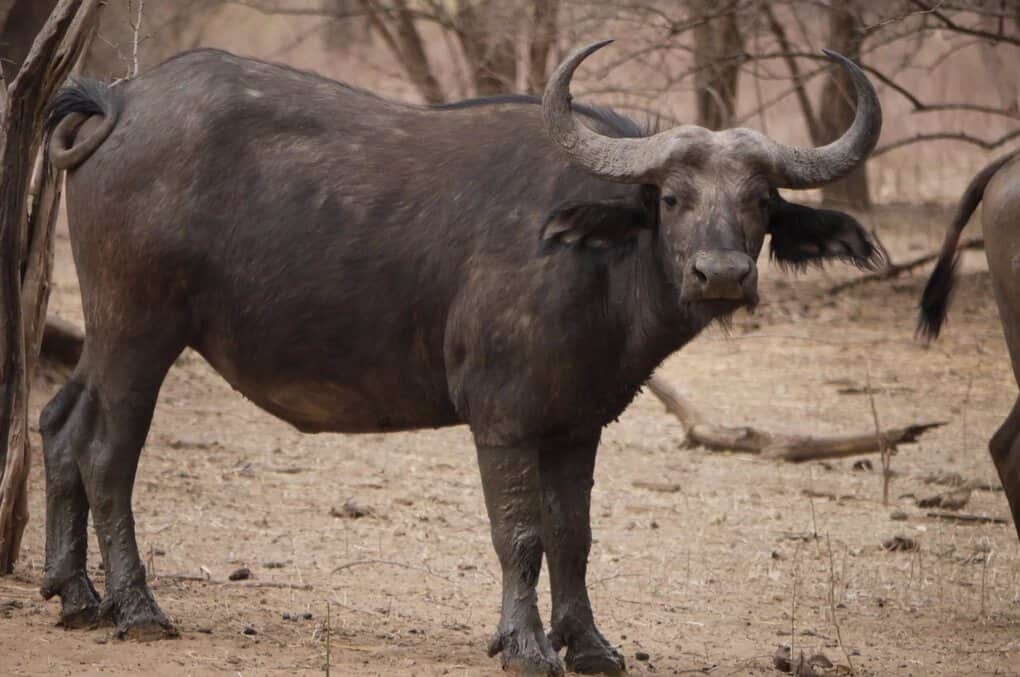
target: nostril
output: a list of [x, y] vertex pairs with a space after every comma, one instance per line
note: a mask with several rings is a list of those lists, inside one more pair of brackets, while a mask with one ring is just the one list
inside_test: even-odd
[[708, 279], [706, 275], [700, 270], [695, 266], [692, 270], [693, 275], [698, 282], [703, 285], [707, 285]]

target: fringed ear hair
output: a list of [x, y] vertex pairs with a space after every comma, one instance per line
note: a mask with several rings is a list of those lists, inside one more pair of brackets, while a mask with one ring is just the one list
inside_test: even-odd
[[801, 270], [810, 265], [821, 265], [828, 261], [839, 260], [869, 270], [878, 268], [885, 259], [880, 249], [876, 247], [865, 229], [854, 217], [839, 211], [815, 208], [787, 202], [775, 190], [771, 201], [768, 229], [771, 235], [770, 257], [784, 267]]

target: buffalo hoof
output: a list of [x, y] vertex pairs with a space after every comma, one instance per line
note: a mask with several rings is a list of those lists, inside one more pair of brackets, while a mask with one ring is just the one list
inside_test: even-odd
[[87, 574], [83, 570], [60, 583], [45, 581], [41, 589], [42, 596], [47, 599], [59, 594], [61, 601], [61, 613], [58, 625], [67, 629], [75, 629], [93, 627], [98, 624], [100, 617], [100, 598]]
[[591, 651], [584, 649], [576, 651], [569, 648], [565, 658], [566, 666], [569, 671], [581, 674], [590, 674], [609, 675], [615, 677], [627, 674], [624, 658], [613, 648], [609, 647], [608, 649], [595, 649]]
[[503, 670], [514, 674], [538, 677], [561, 677], [565, 674], [562, 664], [541, 628], [532, 631], [524, 630], [498, 631], [489, 643], [488, 654], [491, 658], [500, 652]]
[[115, 635], [118, 639], [132, 640], [145, 642], [179, 637], [178, 631], [163, 613], [146, 587], [128, 589], [115, 595], [108, 594], [101, 606], [101, 615], [113, 620], [116, 626]]
[[566, 668], [571, 672], [582, 674], [598, 674], [615, 676], [626, 675], [626, 667], [624, 658], [596, 629], [592, 628], [585, 633], [572, 635], [569, 642], [564, 642], [561, 636], [554, 632], [549, 636], [553, 646], [557, 651], [566, 644], [567, 650], [565, 658]]

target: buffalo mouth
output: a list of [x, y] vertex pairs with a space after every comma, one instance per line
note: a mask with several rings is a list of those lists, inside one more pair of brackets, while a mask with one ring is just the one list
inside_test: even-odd
[[700, 330], [713, 323], [717, 323], [727, 328], [733, 315], [740, 309], [745, 309], [753, 313], [757, 307], [759, 299], [756, 289], [738, 299], [700, 299], [688, 301], [681, 304], [687, 317]]

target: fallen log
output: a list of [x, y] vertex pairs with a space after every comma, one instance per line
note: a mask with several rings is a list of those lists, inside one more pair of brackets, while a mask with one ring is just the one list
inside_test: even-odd
[[893, 451], [898, 445], [916, 442], [923, 433], [946, 424], [942, 422], [925, 423], [883, 430], [878, 434], [871, 432], [845, 435], [819, 436], [773, 433], [747, 426], [741, 427], [720, 426], [707, 421], [691, 402], [661, 378], [654, 376], [647, 383], [648, 388], [663, 404], [668, 412], [677, 417], [685, 428], [687, 445], [704, 447], [712, 451], [728, 451], [758, 454], [765, 458], [796, 462], [830, 459], [880, 452], [883, 446]]

